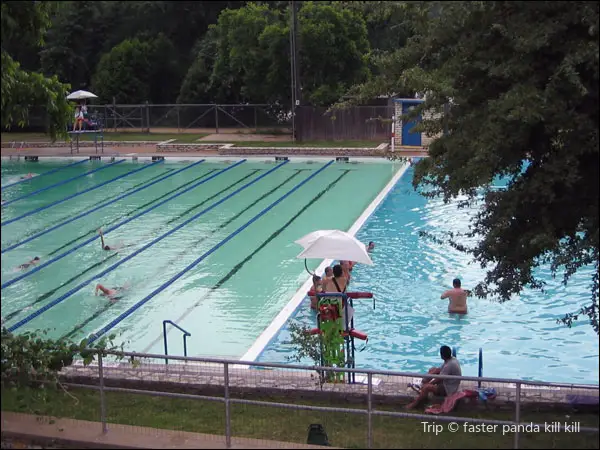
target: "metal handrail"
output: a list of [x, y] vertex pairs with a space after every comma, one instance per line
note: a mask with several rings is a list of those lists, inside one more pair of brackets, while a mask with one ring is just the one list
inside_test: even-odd
[[[187, 357], [187, 343], [186, 338], [192, 334], [185, 330], [171, 320], [163, 320], [163, 332], [164, 344], [165, 356], [169, 356], [168, 354], [167, 337], [167, 333], [166, 328], [167, 324], [170, 324], [181, 331], [183, 334], [183, 341], [184, 357]], [[168, 363], [169, 358], [165, 358], [165, 364], [169, 364]]]

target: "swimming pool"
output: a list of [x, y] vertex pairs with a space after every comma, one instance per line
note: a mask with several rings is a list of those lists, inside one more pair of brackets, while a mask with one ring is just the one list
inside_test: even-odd
[[[171, 320], [192, 334], [187, 343], [189, 356], [241, 357], [305, 280], [304, 262], [295, 258], [301, 249], [294, 241], [305, 234], [320, 228], [348, 229], [394, 175], [401, 165], [384, 162], [343, 163], [327, 158], [301, 162], [258, 160], [150, 162], [106, 158], [102, 161], [89, 161], [65, 167], [76, 160], [56, 160], [32, 162], [2, 160], [2, 169], [2, 235], [2, 315], [9, 328], [19, 325], [15, 332], [48, 329], [50, 338], [66, 336], [77, 341], [99, 331], [118, 334], [117, 342], [125, 342], [128, 350], [163, 353], [162, 320]], [[94, 295], [94, 285], [99, 282], [108, 287], [126, 287], [122, 298], [114, 304]], [[107, 245], [123, 246], [116, 252], [102, 250], [98, 239], [93, 240], [99, 227], [104, 227]], [[183, 354], [179, 331], [169, 335], [169, 354]], [[62, 170], [5, 188], [28, 172], [45, 173], [57, 169]], [[16, 267], [38, 255], [42, 264], [21, 272]], [[163, 285], [201, 257], [201, 261], [167, 287]], [[79, 215], [83, 216], [48, 233], [49, 229]], [[73, 177], [78, 179], [49, 189], [45, 188]], [[260, 216], [256, 216], [285, 195], [284, 199]], [[177, 232], [166, 234], [182, 224]], [[199, 213], [198, 219], [185, 223]]]
[[[439, 346], [445, 344], [458, 347], [458, 354], [465, 375], [477, 376], [478, 349], [483, 348], [484, 376], [520, 378], [562, 382], [598, 383], [598, 338], [584, 317], [570, 329], [556, 323], [557, 319], [589, 302], [589, 284], [593, 268], [584, 269], [574, 277], [566, 288], [545, 269], [539, 271], [540, 277], [548, 282], [547, 294], [527, 290], [517, 299], [502, 303], [474, 298], [469, 298], [469, 314], [463, 318], [447, 314], [447, 301], [439, 299], [441, 292], [449, 288], [454, 277], [460, 277], [466, 289], [483, 278], [485, 272], [476, 264], [469, 264], [470, 258], [447, 245], [441, 246], [419, 236], [419, 231], [465, 231], [475, 210], [457, 209], [456, 202], [444, 204], [442, 200], [427, 199], [415, 192], [411, 185], [413, 170], [409, 169], [356, 236], [364, 242], [373, 240], [377, 245], [373, 254], [374, 266], [357, 265], [354, 270], [351, 291], [372, 291], [376, 299], [375, 311], [370, 300], [355, 300], [355, 327], [369, 334], [368, 344], [364, 351], [356, 354], [356, 367], [422, 372], [440, 363]], [[284, 362], [292, 350], [286, 325], [260, 355], [257, 361]], [[306, 298], [291, 319], [313, 327], [315, 320]]]

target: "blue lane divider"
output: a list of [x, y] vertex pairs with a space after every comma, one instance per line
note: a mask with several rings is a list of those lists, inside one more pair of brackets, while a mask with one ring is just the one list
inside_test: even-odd
[[[104, 233], [105, 235], [138, 218], [166, 203], [183, 194], [238, 166], [246, 161], [246, 159], [244, 159], [218, 172], [191, 185], [185, 189], [173, 195], [129, 218], [107, 229]], [[46, 262], [35, 266], [27, 272], [24, 273], [0, 285], [1, 290], [37, 272], [47, 266], [59, 260], [91, 242], [99, 238], [100, 236], [96, 235], [86, 240], [74, 247]]]
[[285, 194], [265, 208], [251, 219], [233, 232], [224, 239], [198, 258], [177, 274], [164, 283], [152, 292], [108, 324], [100, 330], [90, 335], [88, 343], [92, 343], [98, 339], [107, 332], [138, 309], [181, 277], [187, 272], [193, 268], [253, 223], [313, 178], [335, 162], [331, 161], [298, 184]]
[[162, 162], [164, 162], [161, 160], [131, 171], [113, 178], [91, 187], [48, 204], [23, 214], [15, 218], [2, 222], [2, 226], [4, 226], [47, 209], [76, 197], [92, 191], [118, 180], [153, 166]]
[[105, 275], [121, 265], [160, 241], [170, 235], [182, 228], [194, 220], [213, 209], [240, 192], [260, 180], [289, 162], [285, 161], [239, 188], [225, 197], [191, 217], [177, 226], [163, 234], [121, 260], [94, 276], [88, 279], [59, 297], [15, 324], [8, 329], [12, 332], [22, 326], [86, 286], [91, 282]]
[[74, 177], [67, 179], [62, 181], [40, 189], [16, 198], [5, 202], [3, 206], [6, 206], [15, 202], [31, 196], [36, 195], [47, 190], [60, 186], [93, 173], [107, 168], [116, 164], [122, 163], [126, 159], [122, 159], [102, 166]]
[[177, 174], [185, 170], [187, 170], [205, 161], [204, 159], [173, 172], [155, 180], [132, 191], [121, 195], [116, 198], [106, 202], [79, 214], [56, 225], [33, 235], [26, 239], [1, 250], [2, 254], [20, 246], [67, 224], [98, 210], [118, 201], [126, 197], [134, 194], [151, 186]]
[[1, 187], [1, 190], [29, 181], [36, 179], [40, 177], [54, 173], [64, 169], [70, 167], [87, 162], [89, 159], [85, 159], [63, 166], [59, 167], [30, 178], [23, 179], [18, 181]]

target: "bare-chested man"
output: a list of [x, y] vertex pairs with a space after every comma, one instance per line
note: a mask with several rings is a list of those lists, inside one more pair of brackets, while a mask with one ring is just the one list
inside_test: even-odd
[[461, 280], [457, 278], [453, 280], [453, 288], [444, 292], [441, 296], [441, 299], [449, 298], [448, 312], [451, 313], [465, 314], [468, 312], [467, 307], [467, 297], [470, 293], [470, 292], [461, 288]]

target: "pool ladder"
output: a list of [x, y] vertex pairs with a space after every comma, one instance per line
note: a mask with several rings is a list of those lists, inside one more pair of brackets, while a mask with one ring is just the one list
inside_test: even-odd
[[[187, 357], [187, 338], [192, 334], [185, 330], [171, 320], [163, 320], [163, 331], [164, 347], [165, 355], [168, 356], [167, 333], [167, 324], [170, 324], [179, 330], [183, 333], [183, 343], [184, 357]], [[165, 364], [168, 364], [169, 361], [168, 358], [165, 358]]]
[[[478, 359], [478, 376], [479, 378], [483, 377], [483, 352], [481, 347], [479, 348]], [[453, 347], [452, 350], [452, 356], [456, 357], [457, 353], [457, 347]], [[478, 388], [481, 388], [481, 381], [479, 381], [478, 384]]]

